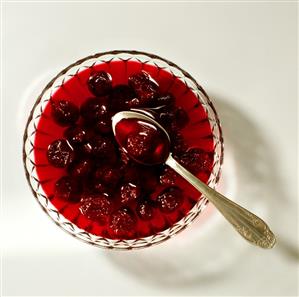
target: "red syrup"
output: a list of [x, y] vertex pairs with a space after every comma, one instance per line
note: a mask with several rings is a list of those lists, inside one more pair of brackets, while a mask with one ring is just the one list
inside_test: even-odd
[[[162, 164], [150, 166], [139, 164], [129, 158], [120, 148], [114, 138], [110, 125], [111, 118], [116, 112], [133, 108], [151, 108], [161, 124], [169, 133], [171, 140], [170, 150], [176, 159], [203, 181], [207, 182], [212, 171], [214, 146], [211, 128], [205, 111], [192, 91], [181, 81], [165, 70], [148, 64], [130, 61], [114, 61], [97, 65], [80, 72], [63, 84], [53, 95], [43, 112], [38, 123], [34, 145], [35, 162], [37, 174], [42, 187], [48, 198], [61, 214], [80, 228], [92, 234], [114, 239], [133, 239], [152, 235], [170, 227], [186, 215], [199, 199], [200, 195], [192, 186], [166, 166]], [[93, 77], [100, 71], [108, 72], [112, 78], [111, 87], [106, 83], [103, 95], [101, 88], [96, 90], [101, 97], [90, 99], [96, 97], [90, 84], [103, 78]], [[55, 103], [66, 100], [73, 104], [68, 108], [73, 112], [61, 120], [59, 111], [55, 113]], [[63, 160], [58, 158], [59, 164], [66, 167], [55, 167], [49, 160], [49, 146], [56, 141], [55, 147], [51, 148], [51, 156], [57, 152], [59, 157], [64, 156]], [[147, 72], [154, 81], [148, 85]], [[79, 119], [73, 105], [80, 109]], [[99, 116], [95, 122], [90, 111]], [[66, 145], [70, 146], [73, 150], [66, 149]], [[72, 127], [76, 120], [76, 128]], [[167, 105], [160, 108], [162, 103]], [[59, 138], [62, 142], [57, 144]]]

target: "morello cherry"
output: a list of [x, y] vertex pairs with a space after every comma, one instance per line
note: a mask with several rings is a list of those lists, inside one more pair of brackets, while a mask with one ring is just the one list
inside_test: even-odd
[[135, 108], [142, 107], [143, 105], [143, 104], [142, 100], [137, 98], [135, 98], [131, 99], [131, 100], [126, 103], [128, 104], [126, 104], [128, 108]]
[[67, 126], [75, 124], [79, 117], [79, 110], [77, 106], [75, 104], [68, 100], [51, 100], [52, 115], [55, 122], [61, 126]]
[[77, 177], [83, 177], [88, 175], [92, 168], [92, 161], [89, 159], [82, 159], [75, 163], [72, 163], [70, 166], [68, 170], [71, 175]]
[[150, 205], [148, 201], [142, 201], [138, 203], [136, 208], [136, 212], [138, 216], [141, 220], [147, 221], [152, 219], [154, 215], [154, 212], [152, 206]]
[[121, 208], [113, 213], [110, 217], [110, 221], [109, 226], [114, 235], [119, 238], [129, 238], [133, 236], [134, 234], [136, 223], [136, 218], [132, 211], [130, 209], [126, 208]]
[[158, 86], [157, 82], [155, 82], [147, 72], [143, 71], [140, 72], [129, 77], [128, 81], [129, 85], [133, 88], [137, 96], [137, 97], [140, 101], [140, 106], [144, 106], [152, 103], [155, 98], [156, 98], [158, 94], [158, 90], [159, 86]]
[[120, 194], [121, 198], [121, 203], [124, 204], [131, 203], [129, 202], [135, 201], [138, 199], [141, 193], [141, 190], [139, 186], [132, 183], [127, 183], [129, 184], [123, 184], [125, 185], [121, 186]]
[[212, 170], [211, 169], [213, 164], [213, 158], [212, 154], [204, 151], [204, 150], [197, 148], [193, 148], [188, 150], [180, 156], [179, 160], [182, 165], [187, 169], [194, 174], [198, 174], [199, 172]]
[[100, 158], [109, 158], [114, 159], [116, 158], [116, 154], [114, 145], [110, 139], [106, 137], [103, 137], [99, 135], [98, 135], [92, 139], [89, 143], [92, 149], [92, 153], [96, 156]]
[[87, 155], [91, 155], [93, 153], [93, 149], [92, 145], [88, 142], [86, 143], [85, 143], [80, 147], [83, 153]]
[[170, 134], [172, 131], [176, 131], [185, 127], [189, 121], [189, 119], [188, 115], [183, 108], [179, 107], [178, 108], [172, 109], [173, 108], [167, 109], [162, 109], [160, 110], [159, 121]]
[[100, 194], [96, 195], [87, 195], [81, 198], [81, 203], [80, 208], [79, 208], [82, 214], [86, 216], [90, 220], [98, 222], [101, 225], [105, 225], [107, 222], [110, 214], [111, 214], [113, 207], [112, 202], [108, 199], [108, 195], [103, 194]]
[[63, 168], [69, 165], [74, 159], [74, 151], [73, 149], [67, 141], [63, 139], [58, 139], [51, 143], [48, 148], [47, 152], [47, 156], [49, 163], [55, 167], [59, 167]]
[[107, 95], [110, 91], [112, 87], [112, 79], [111, 75], [106, 72], [102, 71], [101, 71], [91, 74], [91, 76], [89, 77], [88, 84], [89, 90], [96, 96], [102, 96]]
[[169, 187], [160, 194], [157, 199], [157, 203], [160, 210], [164, 213], [171, 213], [177, 209], [178, 209], [181, 204], [182, 204], [183, 198], [183, 194], [181, 189], [177, 187]]
[[86, 132], [84, 128], [78, 126], [74, 126], [67, 129], [64, 133], [64, 135], [67, 139], [72, 145], [77, 145], [83, 143], [86, 139]]
[[167, 129], [171, 126], [171, 124], [175, 122], [175, 115], [174, 111], [170, 109], [171, 110], [163, 111], [159, 114], [159, 121], [164, 128]]
[[174, 170], [169, 167], [166, 167], [163, 171], [161, 175], [160, 176], [160, 183], [163, 185], [174, 185], [177, 177], [177, 175]]
[[129, 154], [130, 155], [136, 158], [144, 157], [150, 153], [155, 137], [155, 130], [148, 129], [148, 128], [144, 126], [139, 128], [141, 129], [137, 132], [130, 133], [127, 138], [127, 141], [126, 148]]
[[119, 181], [121, 177], [121, 174], [118, 168], [114, 168], [109, 166], [104, 166], [102, 167], [101, 167], [96, 170], [94, 175], [97, 180], [101, 180], [103, 182], [107, 185], [114, 187]]
[[107, 118], [103, 118], [96, 121], [95, 126], [95, 131], [100, 133], [103, 134], [107, 134], [111, 132], [112, 132], [112, 120], [110, 116], [105, 117]]
[[124, 110], [131, 100], [136, 97], [136, 95], [133, 89], [127, 85], [118, 85], [114, 87], [113, 87], [109, 97], [109, 100], [112, 110], [117, 111], [119, 111]]
[[110, 192], [107, 186], [102, 180], [94, 178], [91, 183], [90, 186], [91, 190], [97, 193], [108, 193]]
[[73, 202], [79, 202], [80, 200], [80, 191], [79, 184], [77, 180], [73, 178], [68, 176], [65, 176], [61, 178], [55, 183], [55, 192], [54, 190], [55, 196], [56, 196], [66, 201]]
[[169, 155], [170, 145], [168, 136], [164, 133], [162, 127], [161, 129], [148, 121], [132, 118], [130, 119], [123, 119], [118, 122], [115, 127], [115, 137], [117, 142], [128, 154], [130, 158], [139, 163], [142, 164], [152, 165], [164, 163]]
[[98, 98], [90, 98], [82, 104], [80, 111], [82, 116], [86, 123], [90, 124], [94, 124], [97, 121], [108, 117], [109, 116], [109, 112], [108, 103], [107, 97], [102, 97]]
[[175, 111], [175, 124], [177, 128], [181, 129], [185, 127], [189, 121], [189, 119], [188, 115], [184, 109], [180, 107], [178, 107]]
[[146, 135], [140, 133], [136, 134], [137, 133], [132, 133], [128, 135], [127, 140], [127, 146], [126, 146], [128, 153], [132, 156], [136, 158], [141, 158], [146, 155], [148, 154], [151, 142], [151, 137], [149, 137]]
[[175, 103], [175, 99], [173, 95], [171, 94], [165, 94], [165, 95], [157, 97], [156, 102], [157, 105], [160, 106], [167, 105], [165, 106], [173, 105]]

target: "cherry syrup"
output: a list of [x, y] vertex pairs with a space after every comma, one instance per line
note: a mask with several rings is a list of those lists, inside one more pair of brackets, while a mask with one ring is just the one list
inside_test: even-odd
[[[34, 145], [35, 162], [37, 174], [42, 187], [48, 198], [61, 214], [80, 228], [92, 234], [114, 239], [130, 239], [148, 236], [167, 229], [186, 215], [199, 199], [200, 193], [166, 165], [155, 162], [150, 166], [146, 165], [148, 150], [157, 150], [156, 157], [170, 150], [174, 158], [204, 182], [207, 182], [212, 171], [214, 150], [212, 131], [205, 111], [192, 91], [181, 81], [165, 70], [149, 64], [128, 60], [99, 64], [78, 73], [62, 85], [53, 95], [43, 112], [38, 123]], [[125, 140], [124, 151], [119, 145], [112, 132], [111, 117], [117, 112], [136, 108], [150, 111], [170, 135], [170, 147], [161, 147], [154, 141], [147, 142], [142, 136], [143, 131], [138, 130], [133, 122], [123, 122], [122, 128], [128, 128], [142, 135], [137, 142], [135, 137]], [[146, 123], [141, 123], [146, 131], [152, 131], [154, 139], [158, 132]], [[135, 162], [137, 158], [143, 160], [142, 164]]]

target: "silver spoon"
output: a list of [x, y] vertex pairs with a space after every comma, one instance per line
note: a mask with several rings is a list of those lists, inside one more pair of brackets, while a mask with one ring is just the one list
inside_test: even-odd
[[[187, 170], [174, 159], [170, 151], [168, 154], [162, 161], [178, 173], [199, 191], [213, 204], [232, 225], [238, 232], [244, 238], [252, 244], [265, 248], [272, 248], [276, 242], [275, 236], [265, 222], [254, 214], [232, 201], [208, 186]], [[124, 112], [119, 112], [112, 117], [112, 124], [113, 132], [117, 140], [116, 126], [120, 121], [128, 119], [134, 119], [152, 124], [156, 129], [166, 135], [165, 139], [170, 143], [170, 137], [165, 129], [147, 113], [142, 113], [135, 111], [122, 111]], [[128, 153], [124, 147], [122, 142], [118, 144]], [[136, 158], [132, 158], [137, 162]], [[141, 160], [140, 163], [144, 163]]]

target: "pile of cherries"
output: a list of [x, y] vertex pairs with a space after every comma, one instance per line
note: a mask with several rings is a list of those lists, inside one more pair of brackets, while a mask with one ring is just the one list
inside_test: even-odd
[[[81, 106], [77, 106], [74, 100], [67, 100], [63, 99], [51, 101], [51, 112], [53, 120], [61, 126], [65, 127], [64, 138], [58, 139], [50, 144], [47, 151], [47, 158], [51, 166], [65, 169], [65, 175], [56, 181], [54, 195], [63, 200], [78, 205], [80, 212], [90, 220], [107, 227], [112, 237], [121, 239], [134, 238], [136, 225], [138, 220], [147, 221], [154, 219], [156, 210], [165, 215], [171, 214], [179, 208], [182, 203], [184, 194], [182, 189], [176, 186], [177, 177], [174, 171], [165, 165], [146, 166], [137, 163], [129, 158], [116, 142], [112, 130], [111, 117], [117, 112], [133, 108], [144, 109], [150, 112], [169, 133], [171, 140], [171, 152], [178, 161], [194, 174], [211, 168], [214, 156], [198, 148], [188, 148], [180, 132], [189, 122], [189, 118], [184, 109], [175, 105], [175, 98], [170, 94], [160, 94], [158, 83], [152, 79], [148, 73], [142, 71], [133, 75], [128, 78], [128, 85], [119, 85], [113, 86], [111, 75], [103, 71], [92, 72], [87, 82], [88, 87], [94, 97], [88, 98]], [[147, 141], [135, 141], [133, 137], [130, 142], [130, 148], [137, 154], [150, 145]], [[162, 190], [156, 194], [156, 189], [162, 186]]]

